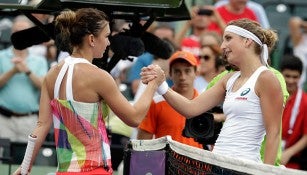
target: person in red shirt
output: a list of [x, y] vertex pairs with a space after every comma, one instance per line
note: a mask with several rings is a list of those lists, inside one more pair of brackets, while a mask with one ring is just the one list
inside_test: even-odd
[[302, 61], [298, 57], [290, 55], [292, 56], [285, 56], [281, 63], [281, 72], [285, 79], [288, 91], [290, 96], [287, 102], [283, 113], [282, 124], [282, 143], [283, 149], [281, 161], [282, 164], [289, 168], [299, 169], [303, 170], [303, 169], [307, 170], [306, 168], [307, 162], [307, 157], [303, 153], [303, 149], [306, 155], [307, 150], [307, 93], [304, 92], [299, 85], [299, 81], [302, 73], [303, 65]]
[[[200, 42], [199, 44], [200, 36], [203, 34], [210, 31], [208, 27], [209, 27], [212, 22], [215, 22], [216, 26], [220, 28], [225, 28], [225, 23], [220, 15], [216, 10], [215, 6], [210, 6], [206, 5], [204, 6], [195, 6], [191, 8], [191, 20], [187, 21], [186, 22], [183, 26], [180, 31], [176, 33], [175, 42], [179, 44], [181, 49], [181, 50], [193, 53], [195, 55], [194, 56], [198, 57], [200, 53]], [[191, 35], [190, 33], [187, 37], [186, 35], [191, 29]]]
[[[173, 140], [192, 146], [200, 148], [203, 148], [202, 144], [195, 141], [194, 138], [189, 138], [182, 136], [182, 132], [185, 126], [185, 122], [186, 118], [180, 114], [168, 104], [165, 100], [162, 95], [158, 95], [154, 97], [149, 110], [146, 116], [138, 127], [138, 132], [137, 139], [148, 139], [159, 138], [167, 135], [171, 136]], [[172, 80], [174, 84], [172, 88], [175, 91], [189, 99], [195, 98], [198, 94], [197, 90], [193, 88], [193, 83], [196, 76], [196, 72], [197, 60], [192, 53], [187, 52], [183, 51], [176, 51], [171, 57], [169, 61], [169, 65], [170, 69], [169, 75]]]
[[[226, 24], [228, 24], [230, 21], [239, 19], [246, 18], [255, 21], [259, 22], [253, 10], [247, 7], [247, 1], [249, 0], [228, 0], [230, 1], [226, 4], [221, 6], [216, 9]], [[218, 33], [222, 33], [223, 30], [224, 32], [224, 28], [221, 28], [220, 25], [215, 24], [217, 23], [212, 22], [207, 29], [217, 31]]]

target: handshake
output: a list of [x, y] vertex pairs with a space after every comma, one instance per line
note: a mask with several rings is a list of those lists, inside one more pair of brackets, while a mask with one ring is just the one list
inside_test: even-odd
[[157, 90], [157, 92], [159, 95], [163, 95], [167, 92], [169, 88], [168, 85], [165, 80], [165, 74], [163, 70], [162, 70], [160, 66], [156, 65], [150, 65], [146, 67], [143, 67], [141, 73], [140, 72], [141, 78], [141, 80], [143, 84], [147, 84], [151, 82], [155, 82], [159, 86]]

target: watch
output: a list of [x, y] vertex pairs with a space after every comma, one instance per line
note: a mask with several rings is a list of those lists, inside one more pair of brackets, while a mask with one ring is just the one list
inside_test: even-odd
[[28, 76], [33, 72], [29, 71], [31, 70], [27, 71], [24, 73]]

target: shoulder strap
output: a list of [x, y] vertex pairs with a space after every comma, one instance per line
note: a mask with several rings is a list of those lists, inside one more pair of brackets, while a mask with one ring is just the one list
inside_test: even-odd
[[250, 85], [254, 84], [255, 86], [255, 82], [256, 83], [259, 76], [263, 71], [268, 70], [270, 70], [265, 66], [260, 66], [251, 76], [248, 81]]
[[59, 96], [59, 89], [64, 76], [68, 68], [68, 71], [66, 83], [66, 96], [67, 100], [74, 100], [72, 90], [72, 77], [73, 73], [74, 65], [78, 63], [84, 63], [91, 64], [88, 60], [80, 58], [77, 58], [67, 57], [63, 66], [62, 67], [58, 76], [55, 83], [54, 94], [54, 98], [58, 98]]
[[255, 77], [257, 77], [264, 71], [269, 69], [265, 66], [260, 66], [253, 74], [252, 76]]
[[[67, 65], [66, 62], [65, 62], [60, 71], [55, 82], [54, 93], [54, 98], [58, 98], [59, 96], [59, 91], [61, 83], [68, 67], [68, 63]], [[65, 60], [68, 59], [67, 57]]]
[[231, 90], [233, 86], [235, 81], [240, 75], [241, 74], [239, 70], [238, 72], [235, 72], [228, 80], [226, 86], [226, 90], [227, 92], [231, 91]]

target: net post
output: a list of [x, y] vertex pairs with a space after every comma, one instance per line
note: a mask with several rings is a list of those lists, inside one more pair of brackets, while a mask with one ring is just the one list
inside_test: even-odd
[[126, 145], [124, 149], [124, 154], [123, 158], [124, 166], [123, 171], [123, 175], [129, 175], [130, 169], [130, 162], [131, 156], [132, 144], [130, 140]]

